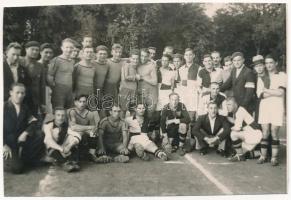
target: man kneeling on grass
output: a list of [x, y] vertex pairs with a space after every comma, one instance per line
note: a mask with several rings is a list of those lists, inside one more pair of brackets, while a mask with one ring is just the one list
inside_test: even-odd
[[260, 130], [260, 126], [256, 123], [254, 119], [248, 111], [243, 107], [238, 105], [234, 98], [230, 97], [226, 99], [227, 105], [227, 109], [229, 113], [229, 115], [227, 118], [230, 123], [234, 124], [234, 125], [231, 129], [231, 138], [233, 146], [237, 154], [228, 159], [233, 162], [241, 161], [245, 161], [246, 159], [245, 154], [248, 152], [253, 150], [257, 144], [259, 144], [262, 138], [262, 131]]
[[43, 127], [43, 129], [45, 136], [44, 142], [46, 146], [48, 156], [53, 158], [57, 164], [61, 164], [64, 170], [68, 172], [78, 171], [80, 168], [78, 164], [78, 147], [74, 144], [75, 140], [74, 136], [68, 134], [68, 124], [66, 121], [66, 111], [64, 108], [56, 107], [54, 113], [54, 120], [46, 122]]
[[159, 149], [155, 143], [149, 139], [148, 135], [152, 130], [153, 132], [154, 127], [150, 127], [150, 125], [149, 120], [147, 116], [146, 111], [144, 104], [140, 103], [138, 103], [135, 107], [133, 116], [127, 117], [126, 120], [128, 127], [130, 139], [128, 147], [129, 150], [135, 150], [136, 153], [138, 157], [139, 157], [143, 160], [149, 160], [149, 156], [147, 152], [153, 153], [157, 158], [164, 160], [168, 160], [168, 156], [167, 155], [163, 150]]
[[[111, 162], [112, 160], [116, 162], [125, 163], [129, 161], [129, 156], [128, 158], [129, 150], [127, 149], [128, 139], [128, 132], [126, 124], [124, 120], [120, 116], [121, 109], [119, 105], [114, 105], [109, 112], [111, 116], [103, 118], [100, 122], [98, 131], [99, 147], [98, 155], [100, 156], [98, 159], [104, 162]], [[114, 159], [108, 154], [114, 155]]]

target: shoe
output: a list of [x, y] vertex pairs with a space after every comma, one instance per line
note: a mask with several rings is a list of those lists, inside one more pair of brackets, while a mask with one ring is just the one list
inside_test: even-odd
[[203, 156], [207, 154], [207, 150], [208, 149], [204, 148], [200, 150], [200, 155]]
[[179, 147], [177, 151], [177, 152], [180, 156], [184, 156], [186, 153], [185, 149], [183, 148], [185, 147]]
[[172, 154], [170, 153], [174, 152], [172, 145], [169, 144], [165, 144], [167, 145], [163, 146], [164, 151], [169, 154]]
[[150, 159], [149, 155], [147, 154], [149, 153], [143, 152], [143, 155], [139, 157], [141, 158], [141, 159], [145, 161], [149, 161]]
[[80, 166], [79, 166], [78, 162], [74, 161], [72, 161], [72, 163], [76, 171], [79, 171], [80, 170]]
[[97, 157], [96, 155], [90, 154], [89, 155], [89, 160], [96, 163], [108, 163], [112, 161], [112, 158], [110, 156], [104, 155]]
[[234, 162], [245, 161], [246, 159], [244, 155], [239, 155], [237, 154], [229, 158], [229, 161]]
[[129, 162], [129, 157], [124, 155], [119, 155], [115, 157], [114, 158], [114, 162], [122, 163], [126, 163]]
[[173, 153], [177, 151], [178, 150], [178, 146], [171, 146], [171, 152]]
[[226, 158], [227, 156], [227, 155], [226, 151], [221, 149], [217, 149], [216, 152], [217, 154], [221, 155], [221, 156]]
[[274, 166], [278, 166], [279, 164], [278, 159], [276, 158], [271, 158], [271, 165]]
[[72, 162], [68, 161], [62, 164], [62, 166], [63, 170], [69, 173], [75, 171], [75, 168]]
[[267, 160], [265, 157], [261, 156], [260, 157], [257, 161], [257, 164], [262, 164], [268, 161]]
[[166, 153], [162, 151], [158, 153], [157, 157], [163, 160], [163, 161], [167, 161], [168, 159], [168, 157]]

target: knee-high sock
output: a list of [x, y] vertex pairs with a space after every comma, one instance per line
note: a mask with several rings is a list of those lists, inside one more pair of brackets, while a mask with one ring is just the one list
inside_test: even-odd
[[280, 140], [272, 140], [272, 158], [277, 158], [278, 156], [279, 150]]
[[261, 146], [261, 156], [265, 158], [267, 157], [268, 142], [268, 139], [262, 139], [260, 144]]

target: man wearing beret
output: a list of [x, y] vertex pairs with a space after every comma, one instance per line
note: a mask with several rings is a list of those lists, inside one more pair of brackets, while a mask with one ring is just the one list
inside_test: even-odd
[[228, 79], [221, 87], [221, 92], [223, 92], [228, 89], [232, 88], [234, 96], [235, 99], [238, 104], [238, 105], [243, 107], [250, 113], [254, 112], [255, 106], [255, 99], [256, 101], [255, 92], [255, 79], [256, 81], [255, 75], [251, 69], [247, 68], [244, 64], [244, 55], [240, 52], [236, 52], [232, 54], [232, 58], [233, 64], [235, 68], [232, 70], [231, 75]]
[[42, 113], [44, 107], [45, 101], [44, 103], [45, 97], [43, 91], [45, 91], [45, 79], [43, 71], [44, 69], [43, 65], [37, 61], [40, 51], [40, 45], [38, 42], [34, 41], [30, 41], [25, 44], [25, 49], [26, 53], [25, 57], [21, 58], [19, 63], [25, 67], [32, 82], [31, 81], [31, 86], [27, 88], [27, 95], [31, 95], [32, 99], [28, 106], [29, 106], [33, 115], [36, 116], [41, 113]]

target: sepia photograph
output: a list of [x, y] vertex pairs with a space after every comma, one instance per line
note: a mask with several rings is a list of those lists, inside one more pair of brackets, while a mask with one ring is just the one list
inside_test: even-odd
[[59, 5], [42, 4], [2, 5], [2, 67], [2, 127], [3, 185], [4, 197], [156, 197], [232, 195], [263, 195], [288, 193], [287, 124], [287, 3], [267, 2], [199, 2], [195, 1], [175, 2], [145, 2], [125, 3], [121, 2], [88, 4], [82, 1], [76, 4], [63, 4], [60, 0]]

